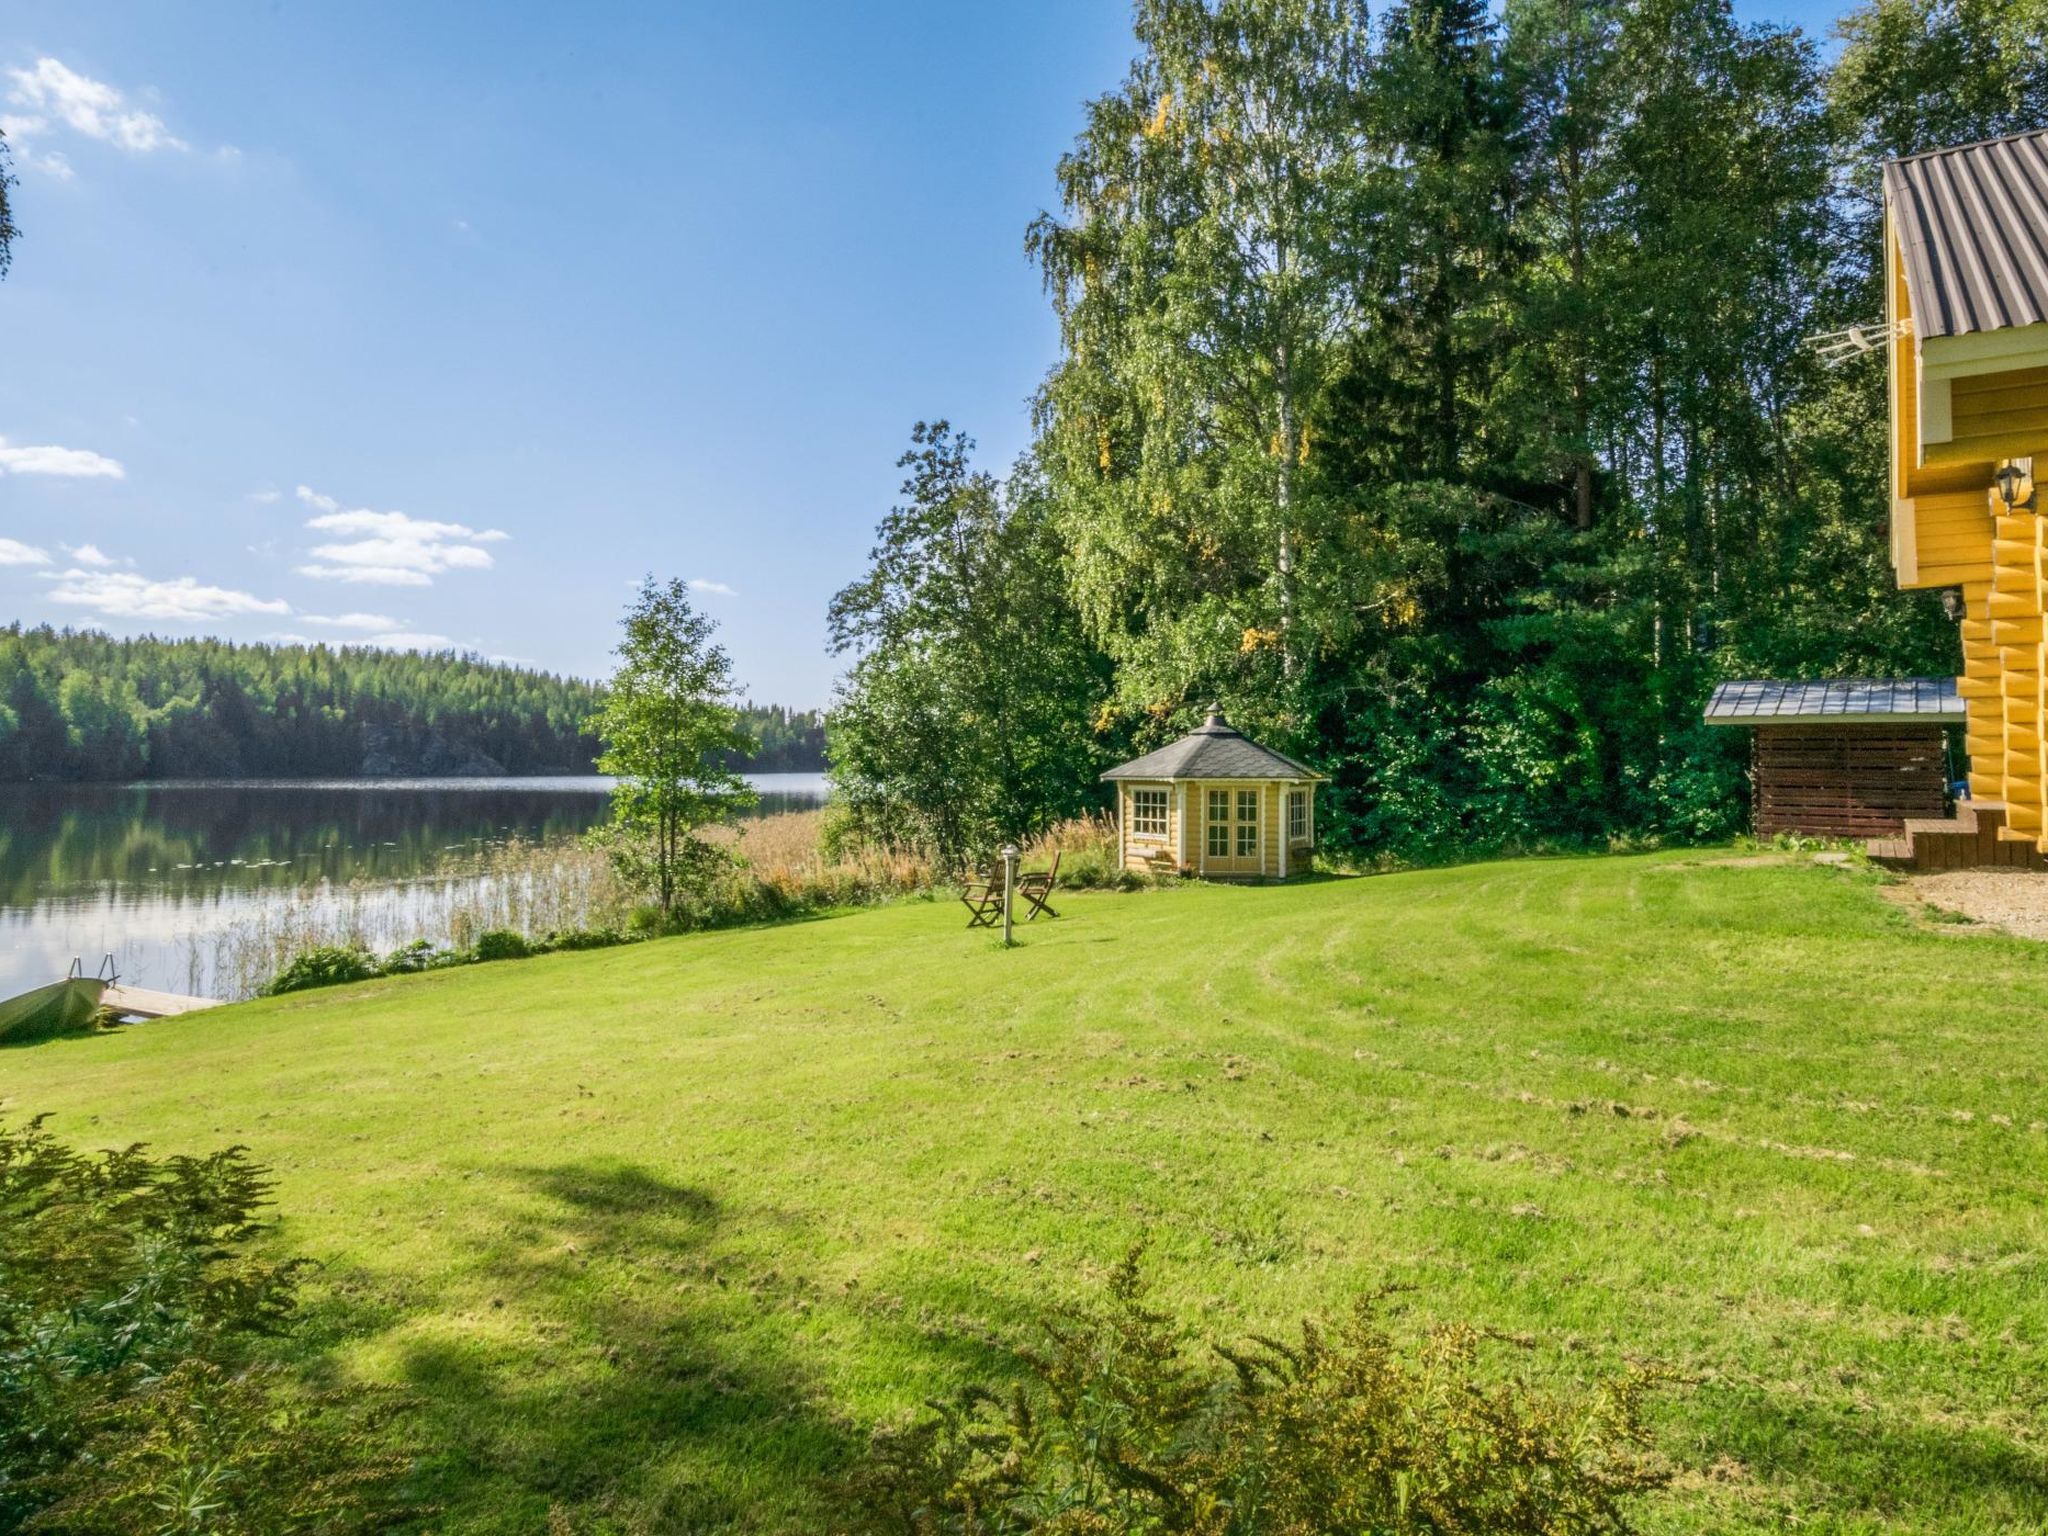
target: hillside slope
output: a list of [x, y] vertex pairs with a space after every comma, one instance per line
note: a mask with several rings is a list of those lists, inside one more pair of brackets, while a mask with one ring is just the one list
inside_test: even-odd
[[407, 1384], [447, 1530], [532, 1532], [558, 1507], [579, 1531], [824, 1524], [807, 1481], [857, 1443], [862, 1427], [963, 1376], [995, 1372], [1049, 1296], [1082, 1292], [1132, 1240], [1147, 1240], [1161, 1296], [1223, 1333], [1340, 1308], [1357, 1288], [1404, 1281], [1416, 1316], [1463, 1316], [1538, 1338], [1516, 1369], [1579, 1379], [1647, 1355], [1699, 1377], [1659, 1411], [1664, 1444], [1690, 1469], [1649, 1528], [1984, 1531], [2048, 1521], [2043, 1440], [2048, 1232], [2039, 1176], [2048, 1150], [2048, 950], [2013, 940], [1918, 930], [1856, 873], [1695, 855], [1513, 863], [1302, 886], [1070, 898], [1008, 954], [934, 904], [350, 987], [0, 1055], [0, 1102], [77, 1140], [195, 1151], [241, 1141], [278, 1170], [285, 1245], [324, 1260], [315, 1337], [365, 1376]]

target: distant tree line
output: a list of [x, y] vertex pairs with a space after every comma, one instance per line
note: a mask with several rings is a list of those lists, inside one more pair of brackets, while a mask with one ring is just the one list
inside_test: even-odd
[[1864, 0], [1840, 19], [1832, 58], [1798, 29], [1741, 23], [1722, 0], [1410, 0], [1368, 10], [1362, 0], [1136, 0], [1136, 57], [1123, 83], [1091, 103], [1057, 174], [1059, 203], [1027, 232], [1062, 329], [1063, 353], [1038, 392], [1036, 443], [1002, 484], [976, 473], [949, 428], [916, 432], [903, 503], [884, 521], [870, 571], [834, 603], [833, 636], [857, 658], [830, 720], [835, 775], [868, 829], [974, 855], [1096, 803], [1099, 768], [1176, 737], [1218, 699], [1242, 727], [1332, 776], [1320, 828], [1341, 848], [1422, 858], [1472, 849], [1726, 835], [1740, 825], [1746, 799], [1742, 734], [1705, 730], [1699, 709], [1724, 677], [1953, 674], [1960, 651], [1936, 594], [1897, 592], [1887, 556], [1886, 377], [1881, 351], [1827, 368], [1806, 338], [1883, 319], [1878, 171], [1882, 158], [2048, 124], [2048, 0]]
[[[0, 782], [219, 777], [587, 773], [604, 746], [593, 728], [603, 691], [594, 683], [465, 656], [326, 646], [239, 644], [213, 639], [111, 638], [103, 633], [15, 625], [0, 627]], [[735, 755], [734, 766], [773, 772], [821, 769], [824, 727], [817, 712], [749, 706], [741, 711], [740, 728], [759, 748]]]
[[756, 772], [822, 772], [826, 766], [825, 745], [825, 719], [823, 710], [803, 710], [777, 705], [742, 705], [737, 708], [739, 728], [752, 744], [748, 751], [730, 756], [726, 765]]

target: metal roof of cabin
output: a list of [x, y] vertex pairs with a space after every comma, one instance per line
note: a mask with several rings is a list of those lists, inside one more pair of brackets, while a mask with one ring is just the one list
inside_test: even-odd
[[1108, 770], [1101, 777], [1106, 780], [1187, 779], [1322, 780], [1324, 776], [1286, 756], [1249, 740], [1228, 723], [1219, 708], [1211, 707], [1204, 724], [1172, 744]]
[[1833, 720], [1848, 723], [1962, 723], [1966, 715], [1954, 677], [1892, 679], [1849, 679], [1822, 681], [1741, 680], [1718, 684], [1705, 710], [1704, 721], [1711, 725], [1754, 725], [1796, 720]]
[[1884, 166], [1884, 182], [1903, 259], [1915, 330], [1923, 340], [2048, 322], [2048, 129], [1893, 160]]

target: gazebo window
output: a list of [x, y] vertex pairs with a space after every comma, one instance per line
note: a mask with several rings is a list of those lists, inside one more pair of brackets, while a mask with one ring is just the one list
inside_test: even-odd
[[1208, 814], [1206, 840], [1208, 857], [1227, 858], [1230, 852], [1230, 839], [1229, 815], [1230, 799], [1228, 790], [1209, 790], [1208, 795]]
[[1137, 788], [1132, 791], [1132, 831], [1134, 836], [1163, 838], [1167, 835], [1168, 793], [1164, 788]]
[[1288, 793], [1288, 825], [1290, 842], [1303, 842], [1309, 838], [1308, 791], [1296, 789]]
[[1237, 857], [1244, 858], [1256, 856], [1258, 849], [1259, 792], [1255, 790], [1239, 790], [1237, 798]]

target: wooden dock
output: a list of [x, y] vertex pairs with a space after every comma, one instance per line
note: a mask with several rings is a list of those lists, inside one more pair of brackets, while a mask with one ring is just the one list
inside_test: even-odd
[[221, 1005], [218, 999], [180, 995], [117, 984], [106, 986], [101, 996], [102, 1007], [127, 1016], [144, 1019], [171, 1017]]

